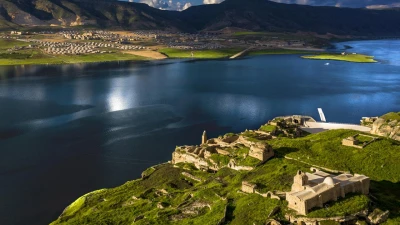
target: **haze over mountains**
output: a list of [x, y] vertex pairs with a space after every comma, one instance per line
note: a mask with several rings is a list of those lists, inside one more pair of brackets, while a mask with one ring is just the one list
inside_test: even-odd
[[95, 0], [0, 0], [0, 29], [11, 29], [23, 26], [66, 26], [89, 25], [101, 27], [115, 27], [127, 29], [151, 29], [172, 30], [189, 32], [206, 31], [214, 31], [229, 27], [234, 27], [257, 31], [290, 32], [302, 31], [307, 32], [316, 32], [322, 34], [330, 33], [342, 35], [385, 36], [400, 35], [400, 10], [395, 8], [382, 10], [310, 6], [304, 5], [296, 5], [276, 3], [265, 0], [227, 0], [219, 4], [194, 6], [181, 12], [160, 10], [141, 3]]

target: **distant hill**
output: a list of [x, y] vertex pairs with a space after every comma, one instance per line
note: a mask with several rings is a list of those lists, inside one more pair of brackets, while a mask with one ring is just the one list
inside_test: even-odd
[[38, 0], [34, 1], [30, 0], [0, 0], [0, 28], [2, 23], [10, 25], [13, 24], [25, 26], [68, 26], [87, 25], [103, 27], [122, 27], [128, 29], [163, 29], [186, 30], [185, 24], [178, 21], [178, 12], [167, 12], [156, 9], [144, 4], [112, 1], [90, 0]]
[[227, 0], [220, 4], [194, 6], [181, 12], [161, 10], [150, 7], [146, 4], [114, 1], [90, 0], [0, 0], [0, 28], [4, 28], [16, 26], [49, 26], [53, 25], [64, 26], [89, 25], [103, 27], [120, 27], [126, 29], [162, 29], [187, 31], [191, 32], [198, 31], [214, 31], [229, 27], [233, 27], [257, 31], [295, 32], [299, 31], [314, 32], [322, 34], [331, 33], [341, 35], [385, 36], [400, 35], [400, 9], [387, 9], [383, 10], [325, 7], [283, 4], [262, 0]]
[[400, 14], [399, 10], [377, 10], [348, 8], [326, 7], [320, 7], [290, 4], [282, 4], [264, 0], [228, 0], [218, 5], [206, 5], [191, 7], [181, 13], [181, 19], [189, 22], [196, 30], [217, 30], [229, 26], [264, 31], [307, 31], [316, 32], [324, 34], [328, 33], [341, 34], [364, 35], [396, 35], [400, 34]]

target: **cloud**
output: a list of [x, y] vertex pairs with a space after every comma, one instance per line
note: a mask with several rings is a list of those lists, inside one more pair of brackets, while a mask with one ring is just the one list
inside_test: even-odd
[[185, 10], [192, 6], [193, 5], [189, 2], [187, 3], [183, 6], [182, 10]]
[[140, 3], [144, 3], [147, 4], [152, 7], [160, 9], [168, 9], [170, 7], [169, 2], [162, 0], [140, 0]]
[[308, 0], [296, 0], [296, 4], [307, 5], [308, 5], [310, 1]]
[[218, 4], [222, 2], [224, 0], [203, 0], [203, 4]]
[[400, 7], [400, 3], [392, 3], [394, 4], [384, 5], [370, 5], [366, 6], [366, 8], [371, 9], [386, 9], [394, 7]]
[[152, 7], [164, 10], [175, 10], [179, 11], [184, 10], [192, 6], [192, 3], [185, 0], [127, 0], [130, 2], [137, 2], [144, 3]]
[[[280, 3], [295, 4], [321, 6], [348, 7], [355, 8], [383, 9], [394, 7], [400, 7], [399, 0], [270, 0], [272, 1]], [[153, 7], [161, 9], [172, 10], [184, 10], [194, 5], [209, 4], [217, 4], [222, 2], [225, 0], [126, 0], [124, 1], [138, 2], [145, 3]], [[248, 1], [244, 0], [242, 1]]]
[[397, 0], [271, 0], [279, 3], [296, 4], [308, 5], [319, 6], [330, 6], [341, 7], [362, 8], [384, 8], [399, 7], [400, 5]]

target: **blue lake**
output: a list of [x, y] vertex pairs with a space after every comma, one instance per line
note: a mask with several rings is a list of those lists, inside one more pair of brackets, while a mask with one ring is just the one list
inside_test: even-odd
[[207, 130], [209, 136], [213, 137], [229, 132], [237, 132], [247, 129], [255, 129], [277, 115], [304, 114], [318, 118], [317, 108], [323, 108], [328, 122], [359, 123], [361, 116], [376, 116], [391, 111], [400, 111], [400, 41], [383, 40], [379, 41], [356, 41], [337, 44], [339, 50], [346, 45], [353, 46], [347, 51], [374, 55], [379, 62], [374, 64], [362, 64], [334, 61], [309, 60], [302, 59], [297, 55], [271, 55], [232, 60], [188, 61], [174, 60], [140, 63], [128, 62], [48, 66], [0, 67], [0, 220], [2, 225], [47, 224], [56, 218], [66, 206], [83, 194], [97, 189], [115, 187], [129, 180], [139, 178], [142, 171], [152, 165], [170, 160], [175, 145], [200, 144], [202, 131]]

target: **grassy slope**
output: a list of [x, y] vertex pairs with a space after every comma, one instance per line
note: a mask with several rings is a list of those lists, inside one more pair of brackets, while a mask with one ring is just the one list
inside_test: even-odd
[[2, 52], [10, 48], [13, 48], [15, 46], [25, 46], [29, 45], [28, 43], [24, 42], [11, 39], [0, 39], [0, 52]]
[[230, 49], [226, 49], [206, 50], [184, 50], [168, 48], [163, 48], [165, 49], [160, 49], [159, 52], [164, 54], [171, 58], [192, 58], [191, 54], [192, 51], [194, 55], [193, 59], [194, 58], [205, 59], [207, 59], [226, 58], [236, 54], [243, 50], [244, 49], [235, 49], [237, 48]]
[[[268, 141], [275, 149], [276, 157], [264, 164], [249, 172], [239, 172], [226, 168], [222, 169], [215, 174], [198, 171], [189, 164], [181, 164], [178, 169], [168, 164], [161, 166], [146, 179], [142, 180], [131, 181], [119, 187], [91, 194], [86, 198], [84, 204], [80, 200], [69, 214], [57, 220], [51, 224], [131, 224], [136, 217], [143, 214], [144, 218], [134, 224], [217, 224], [223, 215], [225, 207], [227, 208], [227, 224], [264, 224], [270, 211], [277, 206], [281, 207], [282, 211], [273, 217], [282, 220], [288, 204], [284, 201], [273, 200], [252, 194], [248, 195], [237, 192], [240, 188], [242, 179], [258, 185], [261, 192], [278, 190], [283, 191], [290, 190], [294, 174], [298, 169], [306, 171], [310, 166], [291, 160], [284, 159], [285, 154], [315, 164], [335, 169], [346, 169], [356, 173], [362, 173], [371, 177], [371, 194], [378, 199], [373, 200], [378, 207], [391, 210], [390, 220], [386, 224], [398, 224], [400, 220], [400, 168], [398, 164], [400, 155], [400, 143], [384, 139], [370, 145], [363, 149], [358, 149], [341, 146], [340, 140], [358, 132], [346, 130], [334, 130], [297, 139], [281, 138]], [[368, 198], [358, 195], [354, 195], [335, 203], [331, 203], [329, 209], [317, 209], [308, 216], [313, 217], [344, 215], [356, 212], [368, 206]], [[197, 215], [183, 216], [182, 211], [196, 201], [210, 204], [211, 208], [206, 207], [197, 211]], [[203, 179], [204, 183], [189, 180], [180, 174], [183, 170]], [[164, 189], [168, 191], [168, 195], [156, 194], [159, 189]], [[160, 202], [167, 207], [162, 209], [155, 206]], [[171, 221], [173, 216], [181, 216], [181, 220]], [[132, 196], [139, 198], [135, 201]], [[386, 165], [381, 167], [382, 161]]]
[[61, 64], [80, 63], [101, 62], [114, 61], [137, 60], [146, 60], [147, 58], [142, 57], [130, 54], [114, 53], [99, 54], [77, 55], [65, 55], [55, 56], [42, 54], [38, 52], [30, 52], [27, 54], [23, 54], [24, 56], [23, 58], [19, 57], [16, 53], [14, 58], [5, 58], [0, 56], [0, 66], [9, 65], [19, 65], [42, 64]]
[[[164, 48], [159, 50], [159, 52], [164, 54], [171, 58], [192, 58], [191, 52], [193, 52], [194, 56], [193, 58], [204, 59], [209, 59], [226, 58], [234, 55], [244, 50], [236, 48], [228, 49], [205, 50], [185, 50], [168, 48]], [[309, 54], [313, 52], [307, 51], [298, 50], [278, 49], [269, 49], [267, 50], [254, 50], [247, 53], [246, 55], [253, 56], [261, 55], [276, 54]]]
[[379, 181], [387, 180], [393, 182], [400, 182], [400, 154], [400, 143], [389, 139], [382, 139], [374, 142], [362, 149], [358, 149], [341, 145], [342, 139], [360, 133], [356, 131], [342, 130], [333, 130], [331, 131], [312, 135], [299, 139], [285, 139], [281, 140], [277, 139], [270, 141], [274, 148], [278, 148], [293, 149], [293, 152], [289, 153], [288, 156], [296, 159], [332, 169], [364, 174], [368, 175], [373, 179]]
[[326, 60], [330, 60], [345, 61], [349, 62], [366, 63], [371, 63], [378, 62], [372, 58], [374, 57], [360, 54], [354, 54], [356, 55], [350, 54], [351, 55], [332, 54], [321, 54], [319, 55], [313, 55], [307, 56], [303, 56], [301, 57], [307, 59]]
[[392, 112], [388, 113], [382, 116], [381, 117], [386, 120], [395, 120], [400, 121], [400, 112]]
[[253, 56], [261, 55], [278, 54], [312, 54], [316, 52], [300, 50], [281, 49], [268, 49], [266, 50], [258, 50], [250, 51], [248, 54], [248, 55]]

